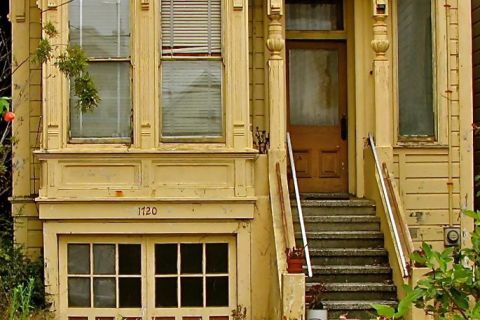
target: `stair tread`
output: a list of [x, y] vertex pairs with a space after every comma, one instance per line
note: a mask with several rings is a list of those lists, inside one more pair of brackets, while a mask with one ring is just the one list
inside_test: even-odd
[[[364, 199], [358, 199], [326, 200], [321, 199], [317, 200], [301, 200], [301, 205], [307, 207], [375, 207], [375, 203], [372, 201]], [[292, 204], [293, 207], [296, 204], [292, 203]]]
[[339, 274], [339, 273], [344, 274], [371, 274], [386, 273], [390, 273], [391, 269], [389, 266], [375, 265], [355, 266], [357, 265], [333, 265], [321, 266], [313, 265], [312, 270], [317, 274], [330, 274], [334, 273]]
[[[316, 216], [314, 215], [304, 216], [304, 222], [308, 223], [317, 222], [325, 222], [329, 223], [338, 222], [346, 222], [346, 223], [350, 222], [354, 223], [363, 222], [373, 222], [375, 223], [381, 221], [377, 216], [369, 215], [332, 215], [334, 216], [327, 215], [322, 215]], [[293, 221], [298, 223], [299, 221], [298, 217], [294, 217]]]
[[309, 252], [311, 256], [385, 256], [389, 253], [383, 248], [310, 248]]
[[[349, 239], [356, 238], [363, 239], [361, 238], [368, 239], [378, 239], [383, 238], [383, 233], [379, 231], [309, 231], [305, 233], [307, 234], [307, 238], [320, 239]], [[301, 238], [301, 232], [295, 232], [296, 238]]]
[[329, 310], [366, 310], [373, 309], [371, 305], [374, 304], [387, 305], [391, 306], [395, 306], [399, 303], [394, 300], [371, 300], [367, 301], [361, 300], [347, 300], [343, 301], [335, 300], [322, 300], [324, 307]]
[[[383, 291], [392, 292], [397, 290], [394, 284], [375, 282], [365, 282], [363, 283], [322, 283], [325, 287], [327, 292], [335, 291], [339, 292], [370, 291]], [[318, 282], [313, 282], [305, 284], [307, 287], [318, 284]]]

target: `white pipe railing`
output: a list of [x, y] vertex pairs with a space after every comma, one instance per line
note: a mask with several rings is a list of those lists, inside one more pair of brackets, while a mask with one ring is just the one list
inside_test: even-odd
[[373, 136], [369, 133], [369, 143], [371, 147], [373, 154], [375, 162], [375, 166], [380, 179], [381, 190], [385, 203], [387, 211], [387, 215], [391, 229], [393, 233], [394, 242], [395, 248], [400, 259], [402, 269], [402, 273], [403, 277], [409, 277], [409, 271], [407, 261], [403, 250], [401, 241], [396, 222], [394, 216], [391, 204], [389, 195], [386, 187], [383, 172], [381, 168], [380, 161], [377, 152]]
[[306, 261], [307, 264], [308, 276], [311, 277], [313, 276], [312, 268], [309, 250], [307, 239], [304, 222], [303, 213], [300, 200], [300, 195], [298, 185], [294, 160], [290, 135], [287, 131], [287, 144], [290, 163], [291, 168], [295, 194], [296, 201], [297, 207], [303, 242]]

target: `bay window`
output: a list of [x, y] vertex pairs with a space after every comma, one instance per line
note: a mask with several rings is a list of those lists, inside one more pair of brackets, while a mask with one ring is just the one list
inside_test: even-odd
[[74, 0], [69, 5], [69, 29], [70, 45], [78, 45], [84, 50], [88, 58], [89, 67], [88, 71], [91, 75], [97, 87], [101, 100], [98, 107], [94, 111], [82, 112], [76, 108], [76, 98], [72, 93], [70, 99], [70, 141], [81, 140], [90, 140], [94, 142], [108, 141], [117, 142], [129, 142], [131, 134], [131, 102], [130, 75], [131, 71], [130, 54], [130, 0]]

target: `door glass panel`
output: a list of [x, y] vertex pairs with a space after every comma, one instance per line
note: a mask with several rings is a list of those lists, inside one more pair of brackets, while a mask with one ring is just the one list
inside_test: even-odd
[[202, 273], [202, 244], [181, 244], [181, 274], [195, 274]]
[[319, 31], [342, 30], [344, 29], [343, 20], [343, 0], [286, 0], [286, 12], [287, 30], [313, 30]]
[[228, 292], [228, 277], [207, 277], [206, 282], [206, 306], [228, 306], [229, 299]]
[[94, 274], [99, 275], [110, 275], [115, 274], [115, 245], [111, 244], [101, 244], [97, 245], [93, 245]]
[[103, 308], [114, 308], [116, 305], [116, 289], [115, 278], [94, 278], [93, 282], [94, 296], [94, 307]]
[[177, 244], [155, 244], [155, 269], [157, 275], [162, 274], [177, 274]]
[[69, 307], [90, 307], [90, 278], [86, 278], [70, 277], [68, 280], [68, 303]]
[[217, 244], [214, 243], [206, 245], [206, 273], [228, 273], [228, 244], [223, 244], [219, 243]]
[[68, 244], [68, 274], [90, 274], [90, 244]]
[[141, 288], [142, 290], [141, 282], [141, 278], [119, 278], [119, 304], [120, 308], [138, 308], [142, 306], [141, 301]]
[[199, 307], [203, 306], [203, 278], [199, 277], [185, 277], [181, 279], [181, 307]]
[[155, 278], [155, 304], [157, 308], [166, 307], [178, 307], [177, 282], [177, 277], [173, 278]]
[[338, 124], [339, 120], [339, 54], [337, 50], [331, 49], [326, 49], [317, 48], [313, 49], [289, 49], [289, 82], [290, 124], [302, 126], [334, 126]]
[[119, 244], [119, 274], [124, 275], [137, 275], [141, 274], [141, 245], [133, 244]]

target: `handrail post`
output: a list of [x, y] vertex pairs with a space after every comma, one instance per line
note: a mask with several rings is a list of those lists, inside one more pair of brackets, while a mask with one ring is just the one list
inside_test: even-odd
[[303, 242], [306, 261], [307, 264], [308, 276], [312, 277], [313, 275], [310, 256], [305, 227], [302, 208], [301, 206], [300, 197], [297, 178], [296, 174], [296, 170], [294, 161], [291, 140], [289, 132], [287, 132], [287, 145], [290, 163], [292, 174], [294, 185], [295, 195], [297, 207]]

